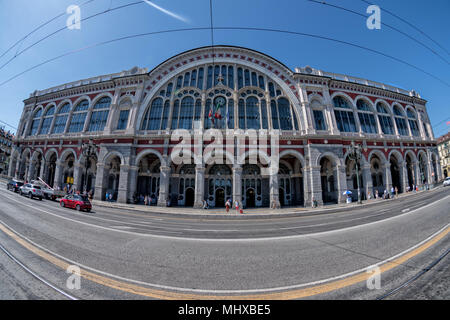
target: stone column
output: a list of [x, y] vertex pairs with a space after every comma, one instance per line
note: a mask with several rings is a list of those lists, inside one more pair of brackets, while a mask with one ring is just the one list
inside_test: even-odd
[[[432, 185], [434, 183], [432, 173], [434, 172], [433, 169], [432, 161], [430, 159], [427, 163], [427, 181], [428, 185]], [[431, 158], [429, 157], [428, 157], [429, 159]]]
[[385, 188], [390, 194], [390, 191], [392, 187], [392, 175], [390, 167], [391, 167], [390, 163], [386, 163], [383, 167], [384, 168], [385, 184]]
[[128, 195], [129, 173], [130, 166], [126, 164], [121, 164], [120, 167], [119, 183], [118, 190], [118, 195], [117, 202], [120, 203], [126, 203], [128, 202], [127, 195]]
[[[403, 162], [399, 163], [399, 167], [401, 175], [401, 192], [406, 192], [408, 185], [408, 174], [407, 170], [406, 161], [401, 161]], [[400, 193], [400, 190], [399, 191]]]
[[15, 176], [15, 171], [17, 159], [16, 162], [14, 162], [13, 157], [14, 156], [10, 156], [10, 159], [8, 169], [8, 176], [12, 178], [13, 177]]
[[74, 166], [74, 180], [73, 187], [75, 191], [79, 191], [78, 190], [82, 193], [84, 189], [84, 185], [81, 185], [82, 181], [81, 182], [84, 169], [79, 163], [75, 163]]
[[106, 169], [104, 164], [102, 163], [97, 163], [97, 168], [95, 184], [95, 188], [94, 199], [97, 200], [104, 200], [104, 195], [106, 187], [105, 184], [106, 181], [105, 172]]
[[365, 192], [365, 198], [368, 199], [368, 194], [372, 194], [373, 188], [373, 183], [371, 175], [370, 165], [371, 164], [367, 163], [362, 166], [362, 173], [363, 179], [365, 184], [361, 190], [363, 192]]
[[[138, 174], [138, 167], [136, 166], [130, 166], [129, 171], [129, 182], [128, 195], [128, 199], [133, 200], [134, 198], [134, 194], [136, 193]], [[161, 193], [161, 185], [160, 187], [160, 195]]]
[[15, 169], [14, 175], [13, 175], [15, 179], [19, 179], [19, 175], [21, 167], [21, 160], [19, 157], [16, 162], [16, 165], [14, 171]]
[[39, 176], [41, 179], [45, 181], [44, 178], [47, 171], [47, 160], [46, 162], [44, 158], [43, 157], [40, 169]]
[[418, 161], [413, 162], [414, 172], [415, 185], [420, 187], [422, 184], [422, 176]]
[[62, 182], [62, 166], [63, 164], [59, 161], [56, 162], [55, 171], [54, 182], [53, 184], [54, 188], [60, 188], [61, 190]]
[[240, 164], [236, 164], [233, 166], [233, 208], [234, 206], [234, 201], [238, 201], [239, 205], [242, 206], [242, 172], [243, 168]]
[[194, 204], [194, 208], [202, 208], [203, 204], [202, 202], [204, 198], [204, 193], [205, 185], [204, 187], [205, 175], [205, 168], [202, 164], [197, 164], [195, 170], [195, 193]]
[[313, 200], [317, 201], [318, 205], [323, 205], [322, 192], [321, 177], [320, 172], [321, 166], [312, 166], [305, 169], [305, 179], [306, 183], [304, 183], [305, 189], [305, 206], [312, 206]]
[[29, 183], [33, 178], [35, 169], [35, 165], [34, 160], [33, 162], [30, 158], [30, 162], [28, 167], [28, 171], [26, 177], [26, 179]]
[[[161, 166], [160, 169], [160, 184], [159, 191], [158, 206], [162, 207], [166, 207], [167, 205], [167, 201], [169, 198], [169, 190], [170, 178], [171, 168], [167, 166]], [[197, 188], [197, 182], [196, 184], [196, 190]]]
[[270, 208], [273, 209], [278, 209], [281, 207], [279, 199], [279, 186], [278, 175], [278, 171], [274, 172], [271, 172], [270, 175], [269, 187], [270, 189]]
[[343, 165], [337, 165], [336, 168], [337, 185], [338, 199], [338, 203], [345, 203], [347, 196], [343, 194], [347, 189], [346, 171], [345, 173], [346, 167]]

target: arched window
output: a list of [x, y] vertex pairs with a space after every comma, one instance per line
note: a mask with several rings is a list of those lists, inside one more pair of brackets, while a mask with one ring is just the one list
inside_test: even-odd
[[88, 108], [89, 108], [89, 103], [87, 100], [83, 100], [77, 105], [73, 111], [70, 124], [68, 131], [70, 133], [79, 132], [83, 131]]
[[276, 130], [280, 129], [279, 125], [279, 121], [277, 108], [275, 100], [271, 100], [271, 107], [272, 125], [273, 129], [277, 129]]
[[369, 104], [365, 101], [361, 99], [357, 101], [358, 116], [360, 121], [361, 128], [363, 132], [368, 133], [374, 134], [378, 133], [376, 121], [371, 108]]
[[260, 116], [258, 99], [252, 96], [247, 98], [246, 103], [246, 108], [245, 112], [246, 114], [246, 129], [260, 129]]
[[351, 109], [350, 103], [347, 100], [340, 96], [336, 96], [333, 100], [335, 111], [334, 109], [337, 125], [339, 130], [343, 132], [357, 132], [353, 111], [349, 111], [346, 109]]
[[278, 101], [278, 116], [280, 123], [280, 129], [283, 130], [292, 130], [293, 128], [292, 126], [291, 109], [289, 101], [285, 98], [279, 98]]
[[263, 99], [261, 99], [261, 112], [262, 128], [264, 129], [268, 129], [268, 122], [267, 109], [267, 105], [265, 100]]
[[107, 121], [109, 113], [109, 109], [111, 104], [111, 98], [109, 97], [102, 97], [95, 105], [92, 112], [89, 126], [88, 131], [92, 132], [103, 131]]
[[228, 126], [229, 129], [234, 129], [234, 101], [233, 99], [229, 99], [228, 103], [228, 107], [226, 117], [226, 119]]
[[143, 124], [142, 122], [141, 130], [159, 130], [160, 128], [161, 119], [163, 104], [163, 99], [161, 98], [156, 98], [152, 103], [150, 108], [147, 111], [144, 117]]
[[53, 119], [53, 116], [55, 112], [55, 107], [53, 106], [51, 106], [45, 113], [43, 117], [43, 121], [39, 134], [44, 134], [44, 135], [49, 133], [51, 124]]
[[420, 133], [418, 125], [416, 120], [416, 116], [414, 112], [410, 109], [407, 109], [407, 111], [408, 121], [410, 126], [411, 132], [413, 136], [420, 136]]
[[66, 102], [59, 110], [56, 116], [54, 126], [53, 125], [52, 133], [59, 134], [59, 133], [63, 133], [65, 129], [68, 117], [70, 110], [70, 104]]
[[33, 118], [30, 130], [30, 135], [36, 135], [38, 130], [41, 119], [41, 117], [43, 109], [41, 107], [35, 114]]
[[382, 103], [378, 102], [376, 106], [378, 114], [378, 117], [382, 131], [385, 134], [393, 135], [395, 133], [393, 125], [392, 120], [387, 109]]
[[407, 126], [406, 121], [405, 121], [403, 112], [400, 110], [398, 106], [394, 106], [393, 110], [394, 112], [395, 120], [398, 131], [400, 135], [407, 136], [409, 135]]
[[194, 110], [194, 100], [192, 97], [188, 96], [189, 97], [184, 97], [181, 102], [180, 114], [179, 118], [178, 129], [192, 129], [192, 125]]

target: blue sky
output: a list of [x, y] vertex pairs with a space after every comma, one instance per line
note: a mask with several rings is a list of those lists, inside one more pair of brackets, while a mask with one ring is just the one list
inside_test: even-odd
[[[335, 38], [371, 48], [404, 60], [450, 83], [450, 65], [415, 42], [383, 26], [381, 30], [367, 30], [365, 19], [347, 12], [305, 0], [213, 0], [214, 26], [228, 26], [274, 28], [315, 34]], [[449, 87], [431, 77], [403, 64], [353, 47], [317, 39], [292, 35], [246, 31], [218, 31], [214, 33], [215, 43], [248, 47], [265, 53], [279, 60], [292, 69], [308, 65], [322, 70], [351, 75], [385, 83], [409, 90], [415, 88], [428, 103], [427, 108], [433, 125], [444, 122], [434, 128], [435, 135], [440, 136], [449, 130], [445, 120], [450, 117]], [[174, 55], [190, 49], [211, 44], [210, 32], [206, 30], [150, 36], [126, 40], [85, 50], [46, 64], [27, 73], [0, 87], [0, 120], [17, 127], [23, 106], [23, 100], [34, 91], [97, 75], [119, 72], [136, 66], [152, 68]], [[102, 15], [83, 22], [80, 30], [65, 30], [49, 38], [25, 52], [0, 70], [0, 83], [39, 63], [65, 53], [100, 42], [134, 34], [177, 28], [210, 27], [209, 0], [154, 0], [153, 3], [167, 10], [170, 14], [144, 3]], [[66, 11], [67, 6], [83, 3], [87, 0], [0, 0], [0, 55], [18, 40], [42, 23]], [[397, 0], [372, 0], [376, 4], [385, 8], [414, 24], [450, 51], [450, 0], [419, 1]], [[382, 22], [392, 25], [421, 41], [448, 60], [450, 56], [435, 44], [415, 30], [382, 11]], [[95, 0], [81, 8], [81, 18], [85, 17], [137, 0]], [[64, 26], [69, 15], [64, 15], [38, 31], [21, 43], [19, 49], [23, 49], [45, 36]], [[360, 0], [329, 0], [328, 3], [342, 6], [364, 14], [368, 5]], [[17, 47], [0, 59], [0, 66], [9, 60], [17, 51]]]

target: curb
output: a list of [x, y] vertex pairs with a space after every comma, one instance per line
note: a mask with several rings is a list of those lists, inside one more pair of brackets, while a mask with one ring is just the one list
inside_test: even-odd
[[[93, 206], [97, 206], [106, 208], [123, 209], [130, 211], [165, 216], [172, 216], [178, 218], [199, 219], [216, 220], [240, 220], [263, 219], [285, 218], [313, 216], [320, 215], [337, 213], [355, 210], [359, 208], [377, 205], [381, 202], [375, 201], [368, 203], [364, 203], [360, 205], [354, 202], [351, 206], [326, 209], [308, 210], [304, 212], [271, 213], [266, 214], [262, 213], [249, 213], [239, 214], [231, 213], [227, 214], [219, 213], [200, 213], [196, 214], [190, 213], [179, 213], [169, 212], [151, 211], [143, 210], [132, 207], [127, 207], [123, 205], [116, 206], [101, 202], [103, 201], [94, 200], [92, 202]], [[442, 189], [437, 187], [430, 190], [419, 191], [419, 192], [406, 195], [396, 199], [389, 199], [386, 201], [393, 201], [409, 197], [427, 192], [432, 192]], [[385, 203], [385, 200], [381, 203]]]

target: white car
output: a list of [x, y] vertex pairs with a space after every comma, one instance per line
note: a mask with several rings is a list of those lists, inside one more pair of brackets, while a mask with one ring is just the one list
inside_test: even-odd
[[448, 177], [444, 180], [443, 185], [444, 186], [450, 186], [450, 177]]

